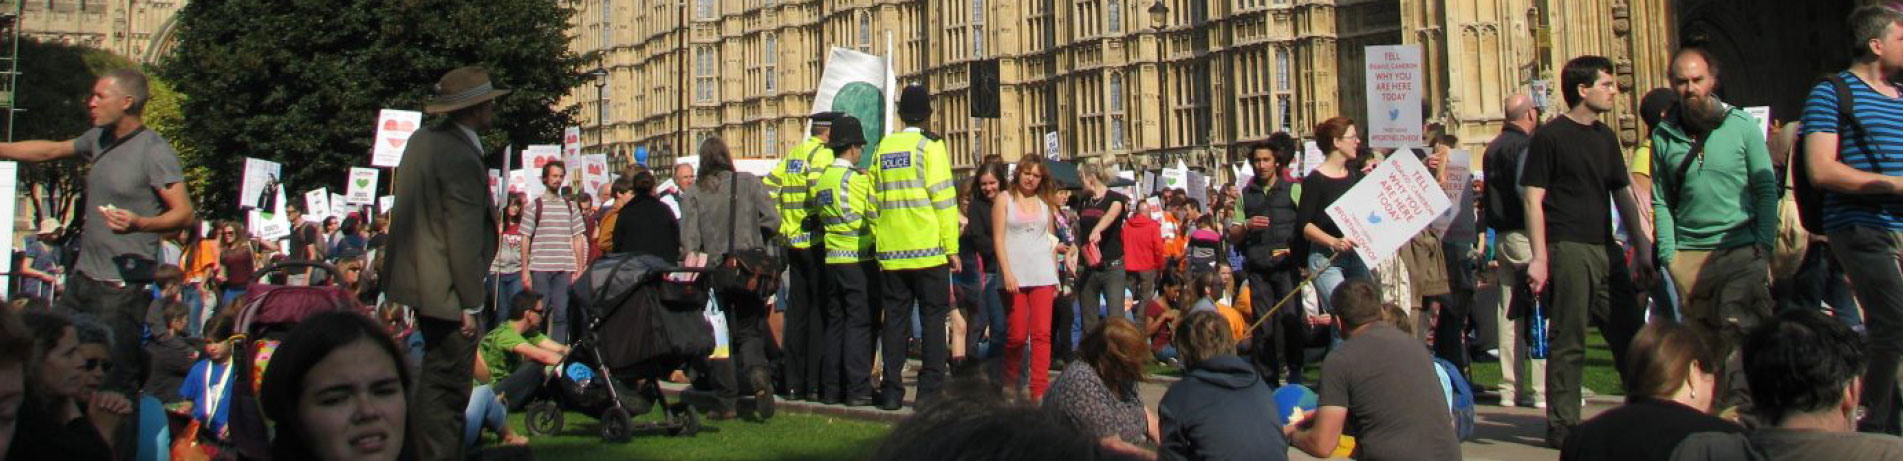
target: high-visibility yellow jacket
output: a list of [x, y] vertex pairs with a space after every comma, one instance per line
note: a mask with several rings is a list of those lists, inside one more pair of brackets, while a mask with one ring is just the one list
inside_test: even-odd
[[768, 191], [781, 215], [779, 231], [793, 249], [811, 249], [814, 234], [804, 227], [805, 218], [809, 215], [809, 185], [824, 166], [832, 163], [834, 155], [818, 137], [810, 137], [784, 156], [765, 180]]
[[873, 180], [865, 171], [857, 169], [855, 165], [843, 159], [836, 159], [831, 165], [827, 166], [812, 184], [814, 211], [824, 226], [825, 264], [849, 264], [873, 260], [874, 240], [868, 220], [877, 216]]
[[930, 268], [948, 264], [947, 256], [958, 252], [958, 215], [956, 195], [949, 157], [944, 142], [937, 136], [914, 127], [882, 138], [868, 172], [874, 183], [878, 216], [872, 221], [876, 255], [883, 270], [901, 270]]

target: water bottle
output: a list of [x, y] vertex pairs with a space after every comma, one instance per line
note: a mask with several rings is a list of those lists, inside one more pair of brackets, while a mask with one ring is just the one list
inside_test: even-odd
[[1541, 360], [1547, 359], [1549, 353], [1547, 321], [1543, 309], [1543, 304], [1536, 295], [1533, 300], [1533, 306], [1529, 318], [1528, 328], [1530, 332], [1528, 343], [1529, 354], [1532, 359]]

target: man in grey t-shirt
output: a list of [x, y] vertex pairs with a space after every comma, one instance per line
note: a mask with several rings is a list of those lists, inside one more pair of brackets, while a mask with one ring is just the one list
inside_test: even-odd
[[134, 373], [139, 369], [139, 325], [150, 299], [143, 285], [150, 281], [158, 258], [160, 235], [186, 227], [194, 215], [177, 154], [162, 136], [144, 128], [140, 114], [149, 96], [147, 78], [135, 70], [120, 70], [107, 73], [96, 82], [89, 100], [91, 122], [95, 127], [72, 141], [30, 141], [0, 144], [0, 159], [40, 162], [76, 156], [92, 164], [85, 181], [85, 213], [81, 227], [78, 261], [72, 266], [64, 295], [57, 300], [60, 308], [96, 315], [113, 329], [114, 345], [111, 355], [113, 366], [101, 388], [105, 390], [129, 393], [136, 389]]
[[1345, 429], [1355, 435], [1359, 460], [1456, 460], [1462, 457], [1449, 409], [1430, 355], [1422, 343], [1381, 320], [1382, 305], [1378, 288], [1366, 279], [1351, 279], [1338, 287], [1333, 297], [1337, 322], [1347, 340], [1325, 360], [1317, 410], [1285, 429], [1292, 445], [1313, 456], [1327, 457], [1335, 450]]

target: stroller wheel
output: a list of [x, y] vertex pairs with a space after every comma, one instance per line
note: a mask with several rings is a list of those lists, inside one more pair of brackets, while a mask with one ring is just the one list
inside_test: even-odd
[[694, 436], [700, 429], [699, 415], [686, 403], [679, 403], [669, 408], [668, 412], [671, 426], [667, 429], [670, 436]]
[[618, 406], [608, 408], [600, 418], [601, 426], [601, 434], [604, 441], [612, 443], [625, 443], [631, 439], [633, 430], [633, 424], [630, 416], [627, 411]]
[[524, 417], [526, 428], [532, 435], [555, 435], [563, 430], [563, 414], [560, 408], [552, 402], [546, 401], [540, 401], [529, 404]]

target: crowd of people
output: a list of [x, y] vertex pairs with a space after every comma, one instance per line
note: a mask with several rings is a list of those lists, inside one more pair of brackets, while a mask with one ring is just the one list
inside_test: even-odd
[[[860, 119], [833, 111], [812, 115], [809, 136], [764, 176], [738, 170], [725, 141], [710, 137], [698, 147], [699, 160], [666, 173], [631, 166], [599, 191], [578, 191], [561, 161], [540, 166], [541, 194], [496, 196], [484, 182], [482, 131], [494, 126], [499, 90], [481, 67], [454, 69], [439, 81], [426, 111], [443, 118], [410, 138], [391, 210], [309, 220], [293, 205], [286, 239], [262, 239], [238, 220], [198, 224], [175, 151], [138, 117], [149, 91], [143, 74], [118, 70], [99, 78], [92, 97], [93, 129], [73, 141], [0, 143], [0, 157], [34, 162], [75, 156], [93, 165], [79, 219], [42, 221], [17, 255], [16, 296], [0, 314], [0, 453], [11, 459], [213, 458], [262, 446], [281, 459], [456, 459], [494, 445], [529, 444], [507, 421], [553, 379], [588, 379], [564, 368], [590, 324], [573, 316], [571, 289], [606, 256], [638, 256], [745, 278], [702, 277], [728, 353], [693, 361], [670, 377], [714, 395], [708, 418], [774, 417], [776, 400], [915, 411], [874, 453], [878, 459], [1085, 457], [1128, 459], [1286, 458], [1289, 452], [1368, 459], [1458, 459], [1473, 429], [1473, 397], [1545, 410], [1545, 442], [1565, 459], [1903, 459], [1896, 372], [1903, 350], [1903, 288], [1898, 144], [1903, 142], [1903, 9], [1869, 5], [1850, 16], [1856, 62], [1812, 87], [1800, 118], [1770, 127], [1718, 97], [1724, 67], [1710, 52], [1687, 46], [1670, 55], [1670, 87], [1648, 91], [1638, 109], [1650, 135], [1629, 152], [1604, 121], [1620, 93], [1612, 60], [1588, 55], [1568, 61], [1558, 74], [1565, 111], [1545, 115], [1525, 93], [1503, 100], [1504, 128], [1487, 145], [1471, 184], [1453, 184], [1445, 225], [1425, 228], [1376, 266], [1326, 210], [1390, 159], [1413, 156], [1446, 183], [1459, 140], [1437, 124], [1424, 125], [1419, 149], [1369, 149], [1356, 122], [1344, 116], [1236, 149], [1252, 173], [1239, 182], [1198, 191], [1136, 186], [1105, 164], [989, 156], [960, 178], [932, 124], [930, 90], [908, 85], [897, 100], [902, 129], [871, 144]], [[334, 286], [342, 308], [310, 315], [266, 346], [239, 320], [259, 285]], [[1583, 379], [1589, 325], [1603, 334], [1627, 402], [1586, 420]], [[1496, 389], [1468, 389], [1475, 360], [1498, 360], [1503, 378]], [[1183, 375], [1153, 402], [1139, 391], [1159, 365]], [[1320, 164], [1297, 168], [1298, 143], [1305, 137], [1325, 154]], [[335, 274], [302, 267], [267, 270], [277, 261], [327, 262]]]

